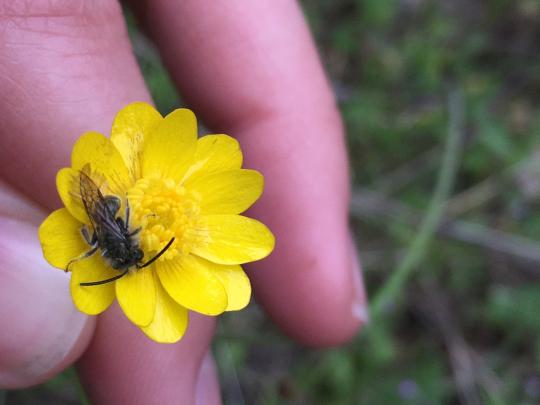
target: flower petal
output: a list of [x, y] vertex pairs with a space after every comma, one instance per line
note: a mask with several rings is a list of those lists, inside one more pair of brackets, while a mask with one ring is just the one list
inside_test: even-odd
[[80, 256], [91, 249], [84, 239], [81, 233], [81, 227], [84, 226], [70, 214], [67, 209], [63, 208], [51, 213], [39, 227], [39, 237], [42, 247], [45, 259], [53, 266], [65, 270], [70, 261]]
[[210, 215], [201, 217], [199, 223], [190, 236], [197, 240], [192, 250], [193, 253], [213, 262], [223, 264], [240, 264], [262, 259], [272, 251], [275, 243], [274, 236], [265, 225], [253, 219], [238, 215]]
[[56, 179], [56, 184], [59, 195], [62, 201], [70, 214], [82, 223], [91, 224], [83, 204], [80, 193], [80, 175], [78, 171], [71, 168], [63, 168], [58, 173]]
[[134, 180], [141, 178], [140, 167], [140, 155], [144, 139], [148, 136], [148, 134], [163, 118], [159, 112], [149, 104], [142, 102], [134, 102], [121, 109], [116, 116], [113, 123], [111, 133], [111, 140], [122, 156], [125, 164]]
[[106, 264], [98, 251], [95, 254], [88, 258], [75, 262], [72, 266], [72, 274], [70, 282], [70, 288], [73, 301], [75, 305], [80, 311], [89, 315], [96, 315], [108, 308], [115, 298], [115, 291], [114, 282], [93, 286], [81, 286], [79, 283], [101, 281], [115, 276], [119, 273]]
[[263, 176], [258, 172], [254, 170], [238, 169], [212, 173], [203, 177], [199, 177], [185, 187], [196, 193], [200, 196], [200, 206], [202, 214], [238, 214], [244, 211], [252, 205], [262, 194], [264, 181]]
[[159, 277], [163, 286], [169, 295], [179, 304], [191, 310], [207, 315], [217, 315], [225, 311], [227, 307], [227, 295], [223, 286], [217, 277], [213, 275], [214, 264], [191, 255], [186, 255], [181, 258], [170, 260], [164, 260], [156, 265]]
[[225, 288], [228, 298], [228, 303], [226, 311], [233, 311], [242, 309], [248, 305], [251, 297], [251, 285], [249, 279], [243, 270], [239, 265], [230, 266], [224, 265], [219, 265], [215, 264], [213, 270], [215, 275], [218, 277]]
[[193, 162], [185, 178], [188, 182], [202, 175], [215, 172], [233, 169], [238, 169], [242, 166], [243, 156], [238, 141], [230, 136], [222, 134], [204, 136], [197, 140], [196, 150]]
[[152, 322], [148, 325], [140, 328], [146, 335], [155, 341], [161, 343], [174, 343], [181, 339], [184, 334], [188, 324], [188, 310], [174, 302], [168, 295], [160, 284], [156, 279], [157, 293], [156, 308]]
[[106, 182], [102, 185], [97, 182], [100, 187], [104, 186], [106, 192], [102, 187], [101, 191], [105, 193], [108, 192], [119, 196], [123, 196], [132, 183], [132, 179], [121, 155], [110, 139], [96, 132], [87, 132], [80, 137], [74, 146], [71, 158], [72, 164], [72, 168], [78, 171], [83, 169], [89, 163], [91, 171], [90, 175], [95, 182], [96, 180], [92, 174], [94, 173], [99, 176], [103, 176]]
[[126, 315], [134, 324], [141, 326], [147, 326], [152, 322], [156, 307], [156, 287], [153, 272], [153, 266], [142, 269], [138, 269], [131, 271], [125, 276], [116, 281], [116, 293], [119, 304]]
[[195, 115], [189, 109], [177, 109], [168, 115], [156, 126], [151, 130], [145, 140], [141, 157], [141, 164], [142, 174], [144, 177], [159, 176], [165, 178], [171, 178], [177, 181], [181, 180], [191, 164], [196, 147], [197, 131], [197, 125]]

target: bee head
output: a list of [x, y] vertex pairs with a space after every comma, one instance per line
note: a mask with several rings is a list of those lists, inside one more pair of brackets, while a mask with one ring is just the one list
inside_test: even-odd
[[138, 247], [134, 249], [133, 254], [133, 258], [138, 262], [139, 262], [143, 259], [144, 255], [143, 251], [139, 248]]
[[112, 215], [115, 215], [118, 211], [120, 207], [121, 203], [120, 199], [116, 196], [112, 195], [108, 195], [104, 197], [104, 201], [107, 207], [107, 208]]

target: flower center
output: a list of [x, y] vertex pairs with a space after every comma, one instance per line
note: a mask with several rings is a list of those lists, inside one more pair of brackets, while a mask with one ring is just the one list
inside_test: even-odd
[[133, 188], [128, 191], [128, 198], [132, 215], [130, 230], [140, 228], [140, 244], [145, 254], [145, 260], [149, 259], [158, 252], [174, 237], [175, 241], [162, 257], [169, 260], [180, 254], [186, 254], [190, 252], [194, 242], [193, 238], [189, 237], [190, 231], [196, 225], [200, 210], [197, 196], [187, 191], [183, 186], [171, 179], [153, 178], [142, 178], [137, 181]]

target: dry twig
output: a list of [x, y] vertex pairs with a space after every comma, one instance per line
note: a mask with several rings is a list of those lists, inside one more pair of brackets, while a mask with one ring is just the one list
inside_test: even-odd
[[[540, 243], [530, 239], [481, 225], [461, 220], [450, 220], [444, 216], [437, 228], [436, 233], [441, 236], [456, 240], [486, 249], [498, 252], [511, 257], [540, 264]], [[360, 189], [354, 193], [351, 203], [351, 214], [359, 218], [370, 218], [374, 216], [391, 221], [398, 221], [414, 227], [419, 226], [422, 216], [420, 211], [410, 207], [403, 203], [367, 189]]]

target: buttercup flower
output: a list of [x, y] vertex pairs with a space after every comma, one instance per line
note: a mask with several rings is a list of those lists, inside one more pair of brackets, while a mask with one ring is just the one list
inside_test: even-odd
[[154, 341], [170, 343], [178, 341], [184, 334], [188, 323], [188, 310], [210, 315], [241, 309], [248, 304], [251, 293], [250, 283], [240, 265], [266, 257], [273, 249], [274, 237], [267, 227], [253, 219], [240, 215], [259, 198], [263, 189], [263, 177], [258, 171], [242, 169], [242, 154], [237, 141], [226, 135], [209, 135], [197, 138], [196, 118], [190, 110], [178, 109], [163, 118], [151, 105], [138, 102], [127, 106], [118, 113], [113, 123], [110, 139], [96, 132], [85, 133], [75, 144], [71, 158], [71, 167], [60, 170], [57, 176], [57, 189], [65, 207], [51, 213], [38, 230], [45, 258], [52, 266], [71, 272], [70, 288], [73, 302], [80, 311], [94, 316], [107, 309], [116, 297], [125, 315]]

